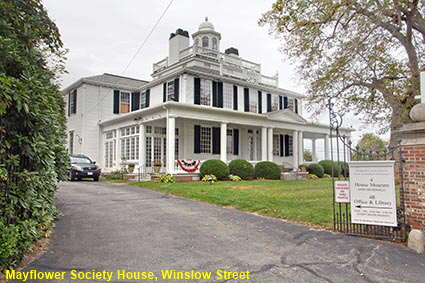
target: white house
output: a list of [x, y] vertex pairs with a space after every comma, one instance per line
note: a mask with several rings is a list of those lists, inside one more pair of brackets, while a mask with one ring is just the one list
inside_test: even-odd
[[243, 159], [254, 162], [267, 160], [296, 167], [303, 162], [303, 139], [313, 139], [313, 155], [316, 159], [315, 146], [316, 139], [325, 139], [325, 158], [329, 159], [329, 126], [311, 123], [302, 117], [301, 94], [278, 88], [278, 76], [266, 76], [261, 73], [261, 65], [241, 58], [237, 49], [229, 48], [220, 53], [221, 34], [214, 30], [213, 24], [206, 19], [192, 35], [193, 45], [190, 45], [189, 32], [179, 29], [169, 37], [169, 54], [165, 59], [153, 64], [152, 82], [107, 74], [82, 78], [62, 91], [68, 107], [68, 147], [71, 153], [85, 154], [96, 160], [104, 172], [119, 169], [121, 162], [132, 163], [150, 173], [154, 162], [162, 164], [161, 171], [173, 174], [182, 171], [176, 160], [190, 159], [197, 160], [220, 159], [226, 162], [235, 159]]

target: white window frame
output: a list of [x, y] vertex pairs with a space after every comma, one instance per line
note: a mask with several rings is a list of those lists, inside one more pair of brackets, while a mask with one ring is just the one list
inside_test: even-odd
[[223, 107], [226, 109], [233, 109], [233, 84], [224, 83], [223, 86]]
[[273, 155], [275, 156], [279, 156], [280, 154], [280, 139], [279, 135], [273, 135]]
[[200, 86], [200, 105], [209, 106], [211, 106], [212, 101], [211, 96], [212, 98], [212, 82], [211, 80], [201, 79]]
[[200, 153], [204, 153], [211, 154], [212, 152], [212, 127], [205, 127], [201, 126], [200, 131]]
[[[120, 91], [120, 101], [119, 105], [120, 109], [119, 108], [121, 114], [129, 113], [131, 110], [131, 93], [129, 92], [124, 91]], [[128, 111], [126, 112], [122, 111], [123, 109], [121, 108], [125, 105], [128, 105]], [[124, 101], [124, 95], [128, 96], [128, 102], [126, 101]]]

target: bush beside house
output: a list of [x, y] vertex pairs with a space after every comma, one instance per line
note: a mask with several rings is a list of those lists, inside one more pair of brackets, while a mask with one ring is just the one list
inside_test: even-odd
[[241, 159], [237, 159], [230, 162], [229, 166], [229, 170], [230, 174], [238, 176], [242, 179], [244, 180], [251, 179], [254, 175], [254, 168], [252, 164], [245, 160]]
[[322, 165], [318, 164], [310, 164], [307, 170], [308, 170], [309, 174], [314, 175], [320, 178], [322, 178], [324, 175], [324, 169]]
[[223, 161], [219, 160], [211, 159], [213, 160], [208, 160], [203, 163], [202, 164], [200, 168], [200, 174], [202, 179], [205, 175], [212, 175], [216, 176], [217, 180], [224, 180], [228, 178], [229, 174], [229, 169], [228, 167]]
[[279, 167], [276, 163], [268, 161], [264, 161], [256, 164], [254, 172], [256, 178], [275, 179], [280, 179], [281, 171]]

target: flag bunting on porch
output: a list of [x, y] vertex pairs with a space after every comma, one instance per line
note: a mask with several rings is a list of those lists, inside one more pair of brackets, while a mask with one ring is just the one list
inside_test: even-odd
[[177, 160], [177, 161], [179, 165], [184, 171], [189, 172], [195, 172], [198, 168], [200, 164], [200, 160], [184, 159], [180, 160]]

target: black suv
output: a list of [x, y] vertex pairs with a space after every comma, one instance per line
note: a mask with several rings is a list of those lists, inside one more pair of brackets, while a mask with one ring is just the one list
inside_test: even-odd
[[70, 181], [72, 181], [76, 179], [80, 180], [83, 178], [93, 178], [94, 181], [98, 181], [100, 176], [101, 170], [90, 158], [84, 155], [72, 155], [70, 158], [71, 167], [70, 176]]

